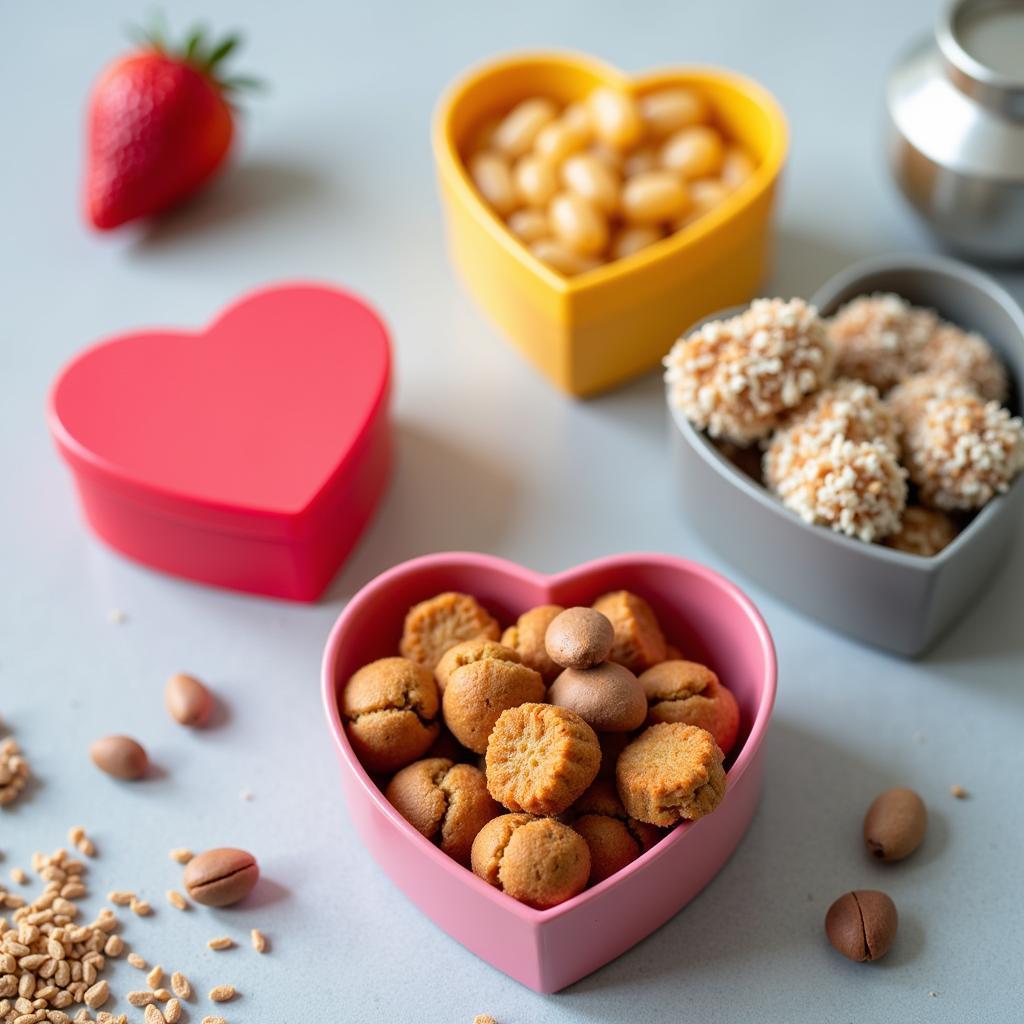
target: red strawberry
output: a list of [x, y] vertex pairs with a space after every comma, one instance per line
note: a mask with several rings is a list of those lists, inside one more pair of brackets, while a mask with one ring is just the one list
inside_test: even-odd
[[158, 214], [192, 194], [216, 172], [228, 155], [234, 131], [233, 112], [227, 98], [236, 87], [251, 84], [250, 79], [219, 79], [218, 66], [235, 49], [239, 38], [232, 36], [208, 50], [201, 31], [196, 31], [180, 54], [166, 50], [158, 35], [149, 36], [142, 47], [107, 66], [92, 90], [87, 117], [87, 155], [84, 196], [86, 217], [97, 229], [110, 229], [137, 218]]

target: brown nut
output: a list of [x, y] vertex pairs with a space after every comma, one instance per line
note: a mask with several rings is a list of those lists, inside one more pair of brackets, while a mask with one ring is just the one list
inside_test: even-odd
[[871, 803], [864, 820], [863, 831], [864, 839], [870, 853], [879, 860], [890, 862], [901, 860], [913, 853], [923, 840], [927, 824], [927, 810], [921, 797], [910, 788], [898, 787], [883, 792]]
[[624, 667], [613, 662], [607, 662], [588, 669], [566, 668], [549, 689], [548, 699], [554, 705], [567, 708], [577, 713], [597, 732], [630, 732], [643, 724], [647, 716], [648, 706], [644, 691], [634, 674]]
[[212, 713], [215, 703], [213, 695], [203, 683], [194, 677], [183, 673], [177, 673], [169, 678], [165, 688], [165, 705], [170, 715], [180, 724], [191, 727], [201, 727], [207, 723]]
[[147, 752], [135, 739], [121, 735], [113, 735], [95, 741], [90, 748], [90, 758], [96, 766], [109, 775], [126, 780], [138, 780], [146, 774], [149, 764]]
[[208, 906], [221, 907], [237, 903], [251, 892], [259, 877], [259, 867], [253, 855], [243, 850], [234, 848], [216, 848], [204, 852], [192, 858], [185, 867], [183, 881], [189, 896], [198, 903]]
[[608, 657], [614, 641], [614, 628], [607, 617], [591, 608], [573, 607], [562, 612], [553, 619], [547, 628], [545, 636], [546, 650], [552, 661], [564, 668], [586, 669], [604, 662]]
[[887, 953], [896, 935], [898, 924], [898, 917], [895, 905], [889, 896], [882, 892], [874, 890], [859, 890], [844, 894], [831, 905], [825, 918], [825, 930], [830, 943], [841, 954], [856, 962], [874, 961], [881, 958]]

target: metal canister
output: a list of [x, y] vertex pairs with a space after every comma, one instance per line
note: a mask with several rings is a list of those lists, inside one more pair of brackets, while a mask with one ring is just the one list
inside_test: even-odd
[[1002, 261], [1024, 261], [1024, 0], [955, 0], [943, 11], [932, 35], [916, 44], [893, 69], [886, 88], [889, 119], [889, 158], [894, 177], [907, 199], [944, 243], [974, 258]]

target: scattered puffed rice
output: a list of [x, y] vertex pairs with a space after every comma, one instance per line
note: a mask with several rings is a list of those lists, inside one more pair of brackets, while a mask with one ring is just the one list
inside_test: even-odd
[[962, 786], [958, 784], [955, 784], [949, 788], [951, 795], [958, 799], [966, 799], [969, 795], [966, 789]]
[[136, 953], [132, 952], [128, 954], [126, 961], [133, 967], [140, 970], [147, 970], [148, 965], [145, 959]]
[[155, 999], [166, 1004], [172, 997], [172, 993], [168, 989], [161, 987], [154, 989], [153, 995]]
[[18, 867], [12, 867], [9, 872], [11, 880], [16, 884], [23, 885], [28, 882], [28, 876], [22, 868]]
[[108, 614], [108, 620], [113, 624], [123, 624], [126, 620], [127, 616], [120, 608], [112, 608]]
[[146, 1006], [144, 1017], [144, 1024], [165, 1024], [165, 1018], [160, 1008], [152, 1004]]
[[29, 765], [17, 743], [12, 738], [8, 737], [0, 741], [0, 807], [11, 804], [23, 792], [30, 775]]
[[129, 906], [135, 898], [135, 894], [129, 891], [120, 891], [117, 890], [107, 893], [107, 900], [117, 906]]
[[155, 998], [151, 991], [141, 990], [135, 990], [128, 993], [126, 998], [130, 1005], [138, 1007], [142, 1007], [152, 1004]]
[[203, 1017], [201, 1024], [228, 1024], [225, 1018], [218, 1016], [208, 1016]]
[[210, 990], [209, 995], [210, 1000], [216, 1002], [227, 1002], [233, 1000], [237, 993], [233, 985], [219, 985]]
[[235, 946], [234, 940], [226, 936], [214, 938], [208, 941], [207, 945], [211, 950], [220, 951], [229, 949]]
[[174, 993], [179, 999], [188, 1000], [191, 996], [191, 986], [187, 977], [179, 971], [175, 971], [171, 977], [171, 986]]
[[181, 893], [176, 890], [168, 890], [166, 894], [167, 901], [176, 908], [183, 911], [189, 909], [189, 903]]
[[268, 948], [268, 941], [266, 935], [259, 930], [255, 928], [251, 930], [251, 940], [252, 946], [256, 952], [262, 954], [266, 952]]
[[151, 904], [147, 901], [138, 899], [133, 897], [129, 905], [132, 912], [141, 917], [148, 916], [151, 912]]
[[497, 1024], [497, 1021], [491, 1015], [485, 1014], [479, 1014], [474, 1017], [473, 1024]]
[[169, 857], [176, 862], [183, 865], [188, 863], [192, 859], [194, 855], [191, 850], [184, 848], [176, 848], [169, 851]]
[[163, 968], [159, 965], [155, 965], [147, 974], [146, 981], [152, 990], [160, 986], [164, 976]]
[[169, 1024], [177, 1024], [181, 1020], [182, 1010], [180, 1002], [175, 998], [171, 998], [167, 1003], [163, 1010], [164, 1019]]

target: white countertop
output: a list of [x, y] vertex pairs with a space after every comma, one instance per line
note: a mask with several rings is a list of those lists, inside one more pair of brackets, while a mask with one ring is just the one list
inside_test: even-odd
[[[136, 889], [154, 901], [154, 918], [128, 921], [124, 936], [151, 961], [190, 972], [200, 990], [228, 981], [245, 993], [226, 1013], [231, 1024], [319, 1022], [465, 1024], [486, 1011], [503, 1024], [570, 1022], [1009, 1021], [1024, 954], [1019, 783], [1023, 775], [1024, 545], [964, 622], [923, 661], [908, 663], [850, 642], [785, 608], [714, 557], [680, 520], [672, 501], [660, 380], [654, 375], [584, 405], [560, 397], [494, 334], [454, 279], [444, 250], [429, 147], [430, 108], [446, 82], [472, 62], [506, 48], [572, 45], [634, 70], [676, 62], [724, 63], [763, 81], [787, 108], [793, 133], [771, 292], [808, 295], [832, 272], [865, 254], [930, 247], [889, 184], [881, 155], [881, 78], [897, 52], [932, 21], [934, 2], [645, 4], [319, 3], [221, 2], [165, 4], [177, 29], [200, 13], [220, 28], [242, 26], [250, 38], [237, 67], [264, 75], [272, 88], [247, 102], [241, 159], [202, 199], [157, 227], [97, 238], [82, 226], [77, 209], [82, 104], [93, 76], [118, 49], [136, 3], [4, 5], [3, 112], [0, 386], [0, 455], [4, 477], [0, 609], [0, 710], [31, 761], [39, 783], [14, 808], [0, 812], [1, 872], [63, 842], [69, 825], [84, 824], [98, 845], [90, 910], [110, 888]], [[778, 645], [781, 673], [763, 803], [745, 841], [721, 874], [687, 910], [626, 955], [558, 996], [538, 997], [450, 941], [396, 891], [355, 838], [340, 793], [336, 763], [318, 701], [322, 642], [346, 599], [373, 575], [408, 556], [454, 548], [486, 550], [550, 572], [611, 551], [661, 550], [705, 561], [739, 581], [763, 610]], [[45, 389], [61, 363], [90, 340], [146, 324], [198, 325], [254, 284], [305, 277], [341, 282], [371, 297], [392, 326], [397, 355], [398, 473], [376, 520], [321, 604], [304, 607], [217, 591], [140, 569], [88, 536], [43, 423]], [[238, 845], [257, 853], [266, 876], [252, 901], [236, 911], [177, 913], [162, 902], [177, 876], [168, 848]], [[858, 886], [886, 888], [900, 907], [901, 933], [888, 959], [872, 966], [846, 963], [823, 940], [823, 915], [833, 897]], [[924, 848], [901, 866], [870, 863], [859, 841], [862, 812], [882, 787], [911, 784], [929, 801], [932, 822]], [[164, 680], [178, 669], [206, 678], [228, 708], [218, 727], [195, 735], [172, 724], [161, 707]], [[140, 785], [115, 784], [88, 763], [89, 742], [117, 730], [142, 739], [161, 771]], [[226, 931], [244, 940], [251, 926], [271, 935], [272, 955], [207, 951], [205, 940]], [[108, 974], [121, 997], [139, 979], [125, 963]], [[998, 275], [1024, 297], [1024, 275]], [[954, 782], [970, 791], [966, 802], [948, 795]]]

